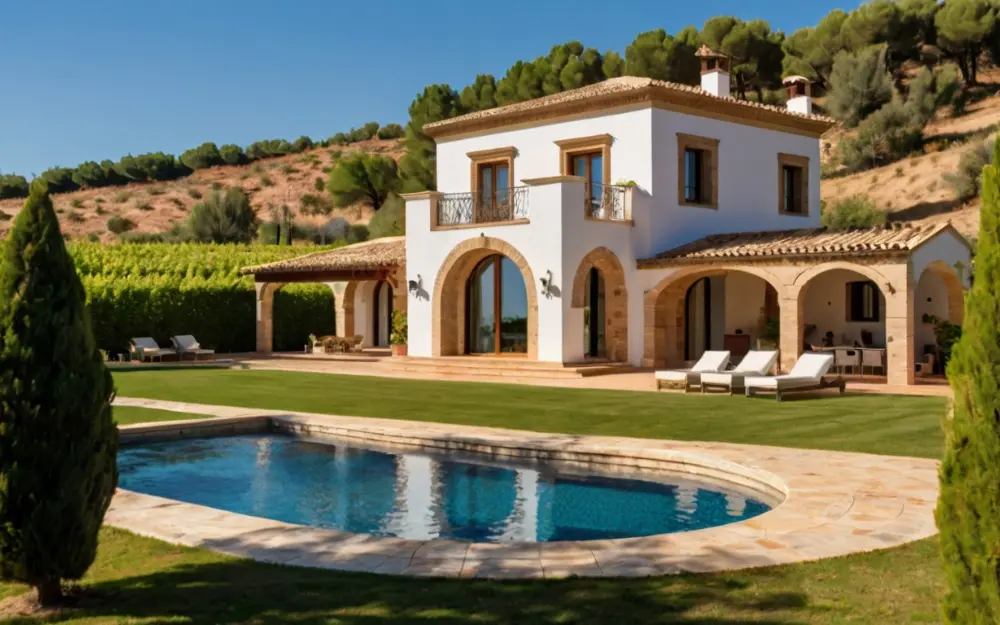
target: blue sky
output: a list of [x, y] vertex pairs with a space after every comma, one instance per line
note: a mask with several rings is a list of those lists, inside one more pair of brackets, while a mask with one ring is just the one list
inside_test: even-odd
[[787, 32], [816, 22], [832, 8], [857, 6], [825, 0], [710, 0], [699, 2], [636, 0], [577, 0], [572, 3], [532, 0], [508, 0], [502, 10], [508, 21], [497, 20], [498, 4], [452, 0], [344, 2], [340, 0], [98, 0], [7, 0], [0, 2], [0, 63], [5, 78], [0, 89], [0, 171], [32, 175], [50, 167], [152, 151], [179, 152], [205, 141], [244, 144], [267, 138], [324, 137], [371, 120], [405, 123], [410, 102], [425, 85], [442, 81], [460, 89], [480, 72], [501, 76], [514, 61], [546, 54], [552, 45], [575, 39], [600, 50], [623, 51], [638, 32], [661, 27], [673, 32], [721, 13], [766, 20]]

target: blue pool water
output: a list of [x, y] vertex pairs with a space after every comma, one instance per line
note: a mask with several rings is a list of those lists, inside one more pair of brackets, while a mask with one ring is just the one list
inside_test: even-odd
[[370, 534], [423, 540], [441, 538], [478, 542], [592, 540], [643, 536], [711, 527], [753, 517], [771, 509], [767, 504], [742, 494], [679, 479], [656, 481], [566, 473], [544, 464], [461, 460], [419, 453], [389, 453], [329, 442], [318, 442], [283, 436], [263, 435], [174, 441], [122, 448], [119, 454], [120, 484], [125, 489], [244, 514], [298, 524]]

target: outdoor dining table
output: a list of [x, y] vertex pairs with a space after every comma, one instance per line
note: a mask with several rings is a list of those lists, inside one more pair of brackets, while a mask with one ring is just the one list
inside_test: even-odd
[[[844, 345], [840, 346], [833, 346], [813, 347], [814, 351], [826, 352], [849, 351], [855, 351], [860, 353], [860, 376], [864, 378], [864, 371], [865, 367], [880, 368], [885, 374], [886, 368], [885, 356], [887, 348], [849, 346]], [[835, 360], [834, 366], [838, 366]], [[866, 354], [871, 356], [866, 358]]]

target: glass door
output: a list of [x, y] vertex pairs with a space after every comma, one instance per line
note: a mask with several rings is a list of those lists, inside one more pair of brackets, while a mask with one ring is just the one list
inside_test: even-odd
[[603, 153], [599, 152], [570, 155], [570, 169], [573, 175], [586, 178], [586, 205], [592, 214], [599, 213], [601, 209], [604, 180], [603, 179]]
[[467, 306], [466, 349], [469, 354], [527, 354], [527, 294], [520, 270], [510, 259], [500, 255], [493, 255], [480, 262], [473, 271], [467, 285]]
[[584, 332], [585, 350], [586, 356], [594, 358], [603, 358], [606, 354], [605, 319], [605, 302], [604, 281], [601, 273], [596, 267], [590, 269], [587, 275], [585, 289], [587, 299], [584, 310], [585, 320]]
[[478, 177], [479, 183], [477, 209], [477, 221], [498, 221], [509, 220], [512, 216], [510, 197], [510, 189], [511, 185], [509, 167], [506, 163], [479, 164]]

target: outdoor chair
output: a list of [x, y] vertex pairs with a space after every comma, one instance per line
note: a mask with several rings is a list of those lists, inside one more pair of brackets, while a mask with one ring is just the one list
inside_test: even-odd
[[215, 351], [211, 349], [205, 349], [201, 348], [200, 343], [191, 335], [177, 335], [170, 338], [174, 348], [181, 358], [187, 355], [191, 355], [195, 361], [201, 356], [211, 357], [213, 360], [215, 356]]
[[655, 376], [658, 391], [664, 387], [673, 387], [682, 386], [687, 393], [691, 388], [700, 384], [700, 377], [702, 373], [723, 371], [729, 363], [730, 351], [706, 351], [693, 367], [689, 369], [656, 371]]
[[866, 368], [870, 368], [874, 375], [876, 369], [880, 370], [882, 374], [885, 374], [884, 350], [878, 349], [861, 349], [861, 373], [863, 377]]
[[745, 378], [751, 376], [765, 376], [770, 372], [778, 358], [778, 351], [774, 350], [766, 351], [749, 351], [736, 368], [730, 371], [718, 372], [703, 372], [700, 377], [701, 390], [704, 394], [710, 390], [728, 391], [731, 395], [738, 391], [742, 391], [745, 387]]
[[364, 338], [362, 335], [355, 335], [352, 339], [349, 347], [351, 351], [362, 351]]
[[160, 348], [156, 341], [151, 337], [139, 337], [130, 339], [130, 353], [133, 360], [137, 360], [144, 363], [147, 359], [154, 362], [158, 357], [162, 363], [163, 356], [173, 356], [177, 355], [176, 350]]
[[789, 374], [784, 375], [761, 377], [747, 377], [744, 382], [746, 396], [750, 397], [759, 392], [774, 392], [777, 401], [781, 401], [783, 394], [791, 392], [798, 392], [837, 387], [842, 395], [846, 387], [842, 376], [828, 381], [824, 377], [834, 363], [834, 355], [827, 353], [804, 353], [799, 359]]
[[861, 355], [858, 349], [846, 348], [836, 348], [834, 352], [835, 359], [834, 364], [840, 373], [844, 373], [846, 368], [851, 368], [852, 372], [856, 371], [861, 365]]

